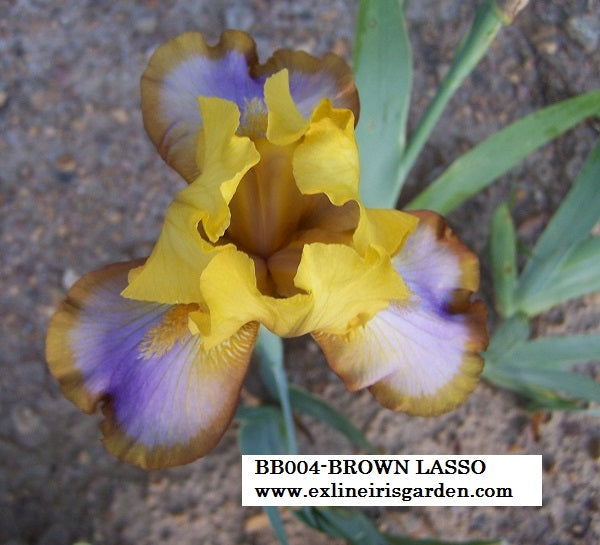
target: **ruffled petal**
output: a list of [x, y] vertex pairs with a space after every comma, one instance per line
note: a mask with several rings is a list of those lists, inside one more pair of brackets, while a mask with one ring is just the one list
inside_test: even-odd
[[428, 211], [412, 211], [408, 214], [419, 219], [419, 225], [415, 232], [411, 235], [399, 254], [394, 260], [394, 265], [399, 273], [419, 297], [429, 300], [439, 308], [444, 310], [449, 304], [452, 311], [461, 312], [469, 305], [469, 297], [479, 288], [479, 262], [477, 256], [468, 250], [447, 225], [444, 219], [436, 213]]
[[330, 98], [335, 108], [352, 110], [354, 117], [354, 123], [358, 122], [359, 110], [359, 100], [351, 69], [343, 59], [334, 54], [329, 53], [321, 58], [316, 58], [302, 51], [279, 50], [263, 65], [256, 67], [253, 72], [259, 77], [269, 76], [287, 68], [289, 72], [289, 83], [291, 95], [295, 104], [304, 118], [308, 119], [313, 111], [323, 99]]
[[223, 33], [217, 46], [208, 46], [200, 33], [187, 32], [163, 44], [154, 52], [142, 77], [141, 87], [143, 120], [148, 133], [163, 159], [189, 182], [197, 178], [203, 168], [202, 160], [197, 161], [196, 150], [201, 143], [200, 132], [203, 126], [203, 120], [195, 102], [199, 96], [218, 97], [234, 102], [242, 112], [263, 102], [263, 85], [267, 77], [285, 69], [289, 72], [289, 87], [293, 101], [302, 116], [307, 119], [322, 99], [331, 98], [335, 107], [352, 109], [356, 120], [359, 116], [358, 96], [351, 71], [344, 60], [330, 53], [319, 59], [305, 53], [285, 50], [277, 51], [264, 65], [258, 66], [255, 42], [245, 32], [230, 30]]
[[269, 77], [266, 81], [264, 88], [265, 101], [268, 111], [268, 123], [266, 135], [269, 141], [279, 146], [286, 146], [298, 140], [304, 133], [308, 125], [308, 120], [304, 118], [296, 106], [290, 93], [289, 84], [289, 73], [287, 68]]
[[318, 330], [329, 333], [346, 333], [350, 329], [366, 322], [381, 310], [387, 308], [390, 300], [404, 300], [409, 294], [406, 285], [393, 269], [388, 255], [374, 248], [362, 256], [351, 247], [339, 244], [312, 243], [304, 246], [300, 263], [294, 281], [296, 286], [312, 295], [313, 299], [308, 332]]
[[258, 289], [254, 262], [247, 254], [236, 250], [230, 249], [218, 254], [204, 270], [200, 279], [200, 285], [210, 318], [209, 323], [201, 316], [196, 325], [202, 333], [207, 347], [211, 347], [222, 342], [247, 322], [258, 321], [277, 334], [282, 336], [303, 334], [309, 331], [301, 327], [313, 303], [309, 295], [299, 294], [284, 299], [280, 299], [264, 295]]
[[68, 298], [51, 320], [47, 340], [47, 359], [51, 371], [58, 380], [65, 396], [83, 410], [91, 413], [100, 405], [105, 416], [102, 426], [105, 445], [117, 457], [146, 468], [154, 469], [187, 463], [207, 453], [217, 444], [232, 418], [257, 332], [258, 324], [247, 324], [221, 345], [205, 352], [201, 337], [190, 333], [188, 326], [188, 314], [198, 309], [197, 305], [166, 305], [134, 301], [119, 296], [127, 281], [127, 273], [139, 263], [132, 262], [113, 265], [87, 275], [71, 288]]
[[373, 249], [364, 257], [347, 245], [314, 243], [304, 245], [294, 284], [300, 293], [284, 298], [277, 298], [262, 294], [257, 287], [254, 263], [247, 255], [235, 250], [224, 251], [215, 256], [202, 274], [200, 283], [203, 297], [210, 315], [210, 328], [205, 330], [206, 322], [197, 323], [202, 332], [207, 346], [221, 342], [242, 325], [251, 321], [259, 321], [274, 333], [283, 337], [299, 336], [317, 330], [338, 334], [344, 333], [356, 325], [365, 322], [382, 309], [386, 308], [392, 299], [400, 300], [408, 295], [408, 290], [402, 280], [393, 269], [388, 256]]
[[198, 109], [197, 100], [199, 96], [217, 97], [234, 102], [241, 111], [246, 104], [256, 98], [262, 101], [264, 78], [252, 78], [248, 68], [257, 62], [256, 45], [249, 35], [239, 31], [225, 31], [216, 46], [208, 46], [199, 32], [188, 32], [180, 35], [157, 48], [150, 60], [141, 82], [142, 110], [145, 128], [163, 159], [190, 183], [197, 178], [203, 168], [202, 161], [196, 162], [200, 130], [203, 126], [203, 119]]
[[260, 159], [260, 155], [252, 141], [247, 137], [240, 137], [235, 134], [239, 121], [239, 110], [235, 104], [227, 100], [200, 97], [198, 100], [205, 124], [204, 149], [204, 157], [205, 171], [194, 183], [181, 191], [179, 197], [182, 201], [186, 201], [202, 212], [202, 221], [204, 230], [208, 238], [213, 242], [223, 235], [230, 222], [229, 204], [242, 178]]
[[199, 178], [179, 192], [167, 210], [162, 231], [149, 259], [143, 267], [130, 276], [131, 281], [123, 293], [123, 297], [171, 304], [201, 302], [199, 279], [202, 271], [215, 254], [223, 250], [224, 246], [213, 246], [202, 237], [199, 231], [200, 222], [207, 238], [213, 243], [223, 234], [230, 222], [229, 204], [244, 174], [259, 161], [260, 155], [249, 138], [235, 135], [239, 114], [235, 103], [216, 98], [200, 98], [199, 102], [208, 131], [205, 138], [204, 151], [206, 158], [206, 169]]
[[308, 195], [325, 193], [334, 205], [340, 206], [351, 200], [359, 200], [359, 167], [358, 150], [354, 134], [354, 117], [351, 111], [332, 108], [330, 100], [324, 100], [315, 110], [311, 116], [310, 123], [303, 140], [294, 152], [293, 163], [294, 176], [301, 193]]
[[353, 237], [353, 243], [360, 253], [375, 245], [380, 246], [390, 255], [394, 255], [405, 243], [408, 238], [415, 230], [419, 220], [415, 215], [392, 209], [377, 209], [365, 208], [361, 205], [358, 225]]
[[477, 288], [477, 258], [462, 245], [445, 224], [442, 218], [433, 213], [419, 214], [421, 220], [415, 231], [392, 261], [394, 268], [403, 278], [411, 291], [411, 297], [405, 302], [394, 302], [364, 325], [343, 336], [316, 332], [314, 336], [322, 348], [331, 366], [351, 390], [367, 387], [384, 406], [416, 415], [436, 415], [450, 410], [461, 404], [476, 386], [484, 362], [479, 354], [487, 345], [486, 315], [483, 303], [469, 301], [473, 290]]
[[129, 283], [123, 291], [122, 296], [131, 299], [169, 304], [199, 303], [203, 301], [199, 284], [200, 274], [217, 252], [225, 250], [225, 246], [213, 246], [203, 239], [197, 229], [203, 213], [188, 202], [177, 197], [167, 210], [164, 224], [160, 236], [149, 257], [143, 265], [132, 270], [129, 275]]

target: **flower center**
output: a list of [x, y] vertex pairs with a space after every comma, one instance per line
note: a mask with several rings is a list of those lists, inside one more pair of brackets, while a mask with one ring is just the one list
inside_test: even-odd
[[303, 195], [298, 188], [293, 173], [293, 154], [298, 144], [283, 146], [274, 145], [264, 137], [253, 141], [261, 157], [259, 163], [246, 174], [240, 183], [229, 205], [231, 216], [230, 224], [221, 241], [234, 243], [238, 249], [248, 254], [254, 261], [258, 287], [264, 294], [280, 297], [288, 297], [298, 292], [293, 281], [305, 244], [316, 242], [351, 244], [352, 236], [358, 222], [358, 206], [352, 202], [340, 207], [334, 206], [324, 194]]

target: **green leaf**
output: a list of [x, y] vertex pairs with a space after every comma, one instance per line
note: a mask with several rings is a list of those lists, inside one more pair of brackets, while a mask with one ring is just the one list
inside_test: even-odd
[[502, 540], [485, 540], [463, 541], [459, 542], [455, 541], [450, 541], [430, 539], [413, 539], [404, 537], [392, 536], [385, 533], [387, 545], [502, 545], [506, 543]]
[[519, 120], [491, 136], [458, 159], [408, 205], [409, 209], [430, 209], [446, 214], [504, 174], [535, 150], [558, 136], [589, 116], [600, 113], [600, 91], [595, 91], [572, 98], [542, 109]]
[[283, 365], [284, 361], [284, 352], [282, 339], [265, 328], [261, 327], [255, 348], [255, 352], [258, 357], [260, 376], [270, 395], [275, 399], [279, 401], [281, 396], [280, 387], [277, 375], [277, 368]]
[[352, 423], [345, 417], [324, 401], [296, 385], [290, 385], [290, 399], [292, 407], [295, 411], [301, 412], [315, 419], [323, 422], [344, 435], [352, 442], [360, 448], [370, 453], [377, 453], [376, 449]]
[[586, 401], [600, 402], [600, 384], [589, 378], [577, 373], [566, 371], [560, 371], [548, 370], [530, 367], [513, 365], [514, 366], [504, 365], [494, 370], [495, 373], [500, 369], [503, 375], [522, 385], [545, 388], [554, 392], [561, 392], [575, 399]]
[[600, 261], [600, 243], [598, 238], [589, 237], [590, 231], [600, 219], [600, 139], [587, 159], [580, 173], [568, 194], [536, 244], [521, 277], [517, 294], [519, 307], [529, 315], [535, 315], [565, 300], [600, 289], [600, 276], [597, 272]]
[[259, 368], [262, 379], [270, 393], [276, 400], [280, 402], [283, 413], [284, 423], [284, 433], [286, 440], [288, 454], [297, 454], [297, 447], [294, 426], [289, 397], [289, 389], [284, 367], [284, 352], [282, 339], [261, 326], [259, 337], [256, 347], [256, 352], [259, 359]]
[[[570, 190], [540, 237], [533, 250], [531, 259], [527, 266], [526, 270], [538, 266], [538, 263], [546, 263], [550, 261], [561, 261], [563, 257], [570, 253], [574, 245], [587, 238], [591, 230], [600, 218], [600, 139], [586, 159], [581, 171]], [[598, 97], [597, 107], [600, 108], [600, 93]]]
[[522, 310], [532, 316], [570, 299], [582, 296], [600, 290], [600, 237], [592, 237], [574, 247], [571, 252], [562, 263], [557, 264], [553, 271], [544, 265], [540, 265], [548, 276], [538, 276], [537, 280], [529, 282], [529, 291], [522, 294], [518, 303]]
[[541, 338], [521, 344], [511, 351], [496, 364], [503, 365], [511, 365], [520, 367], [535, 368], [545, 371], [562, 371], [570, 369], [573, 364], [594, 360], [600, 360], [600, 335], [579, 335], [563, 337], [551, 337]]
[[528, 339], [529, 335], [529, 322], [523, 315], [516, 315], [509, 319], [502, 322], [490, 338], [490, 342], [488, 348], [484, 354], [486, 364], [495, 364], [508, 354], [509, 354]]
[[492, 273], [497, 309], [502, 316], [507, 317], [514, 315], [514, 296], [516, 285], [516, 245], [515, 230], [508, 206], [505, 202], [498, 207], [493, 216], [490, 240], [490, 245], [492, 268]]
[[274, 533], [278, 539], [281, 545], [288, 545], [287, 537], [281, 516], [278, 508], [274, 506], [264, 506], [263, 509], [267, 515]]
[[534, 382], [524, 382], [520, 374], [513, 374], [511, 367], [485, 365], [482, 376], [485, 380], [497, 386], [514, 392], [526, 398], [529, 402], [529, 408], [532, 410], [577, 410], [581, 409], [580, 403], [567, 399], [560, 395], [555, 391], [540, 386]]
[[568, 410], [581, 409], [580, 401], [595, 401], [600, 395], [600, 385], [580, 374], [568, 371], [573, 364], [600, 358], [600, 335], [583, 335], [564, 337], [550, 337], [528, 341], [529, 327], [527, 319], [520, 314], [501, 324], [492, 337], [489, 348], [484, 354], [485, 364], [482, 376], [488, 381], [496, 385], [513, 391], [532, 400], [534, 409]]
[[238, 440], [242, 454], [252, 455], [287, 454], [286, 436], [283, 415], [278, 407], [264, 405], [256, 407], [240, 407], [236, 413], [236, 417], [241, 423]]
[[373, 207], [388, 207], [394, 192], [393, 188], [406, 138], [406, 126], [412, 82], [412, 55], [404, 18], [404, 2], [397, 0], [360, 0], [358, 10], [354, 57], [354, 70], [356, 83], [360, 97], [360, 120], [358, 124], [356, 134], [360, 156], [362, 197], [365, 205]]
[[600, 290], [600, 237], [591, 237], [576, 246], [553, 276], [553, 283], [547, 287], [542, 296], [541, 308], [548, 308], [567, 300]]
[[386, 545], [387, 542], [385, 538], [376, 528], [373, 524], [362, 512], [355, 510], [340, 508], [313, 507], [308, 509], [310, 516], [306, 515], [305, 511], [298, 511], [296, 514], [304, 523], [332, 537], [345, 539], [350, 545]]
[[414, 539], [402, 536], [397, 536], [380, 532], [372, 522], [360, 511], [342, 508], [319, 508], [313, 507], [296, 512], [296, 516], [308, 525], [332, 537], [345, 539], [348, 544], [353, 545], [501, 545], [502, 541], [492, 540], [480, 540], [463, 542], [434, 540], [430, 539]]
[[510, 23], [512, 19], [508, 14], [499, 9], [495, 0], [487, 0], [480, 5], [469, 29], [462, 38], [456, 51], [451, 65], [438, 88], [434, 97], [428, 105], [414, 132], [411, 136], [401, 161], [397, 177], [395, 199], [400, 191], [405, 179], [432, 132], [449, 101], [465, 79], [477, 65], [493, 41], [503, 25]]

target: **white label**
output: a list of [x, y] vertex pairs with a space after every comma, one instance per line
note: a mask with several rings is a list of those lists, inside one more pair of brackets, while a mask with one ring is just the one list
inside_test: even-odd
[[242, 460], [242, 506], [396, 506], [400, 505], [431, 506], [542, 506], [542, 455], [434, 455], [386, 456], [376, 455], [287, 456], [275, 455], [255, 456], [243, 455]]

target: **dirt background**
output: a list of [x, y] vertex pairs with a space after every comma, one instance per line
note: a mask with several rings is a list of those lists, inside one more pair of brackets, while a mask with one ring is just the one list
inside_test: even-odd
[[[111, 458], [99, 443], [98, 418], [85, 416], [63, 399], [44, 365], [44, 340], [47, 321], [68, 287], [78, 276], [108, 263], [147, 255], [157, 236], [167, 204], [182, 184], [161, 161], [143, 132], [139, 107], [138, 80], [154, 47], [184, 30], [198, 29], [214, 42], [225, 27], [241, 28], [254, 34], [262, 60], [278, 47], [301, 48], [318, 55], [330, 50], [350, 58], [356, 2], [352, 0], [232, 1], [183, 1], [1, 0], [0, 5], [0, 175], [1, 238], [0, 295], [2, 310], [0, 353], [0, 542], [9, 545], [68, 545], [80, 539], [95, 544], [271, 544], [276, 542], [260, 509], [240, 508], [240, 466], [234, 426], [211, 456], [188, 466], [149, 474]], [[382, 409], [365, 393], [350, 396], [329, 370], [315, 344], [307, 338], [286, 343], [290, 376], [349, 415], [371, 440], [390, 453], [527, 453], [544, 455], [544, 505], [540, 508], [370, 508], [369, 513], [385, 531], [448, 539], [503, 538], [510, 544], [595, 545], [600, 542], [599, 490], [600, 420], [587, 416], [557, 413], [541, 415], [538, 432], [520, 399], [482, 383], [462, 409], [437, 419], [411, 418]], [[501, 34], [482, 63], [457, 94], [410, 177], [406, 195], [414, 194], [466, 149], [509, 122], [549, 103], [600, 87], [600, 5], [594, 0], [537, 0]], [[598, 135], [598, 124], [590, 121], [538, 152], [502, 180], [460, 208], [450, 218], [458, 233], [483, 256], [492, 209], [515, 188], [517, 199], [515, 214], [520, 238], [530, 244], [557, 207]], [[407, 11], [416, 61], [411, 126], [415, 123], [451, 61], [451, 54], [474, 12], [476, 0], [413, 1]], [[597, 293], [553, 311], [534, 323], [539, 334], [600, 330], [600, 300]], [[303, 419], [313, 436], [299, 435], [303, 453], [353, 453], [351, 445], [316, 423]], [[292, 545], [336, 543], [298, 523], [288, 510], [284, 514]], [[485, 266], [482, 296], [489, 300], [489, 272]], [[598, 377], [598, 363], [585, 369]]]

